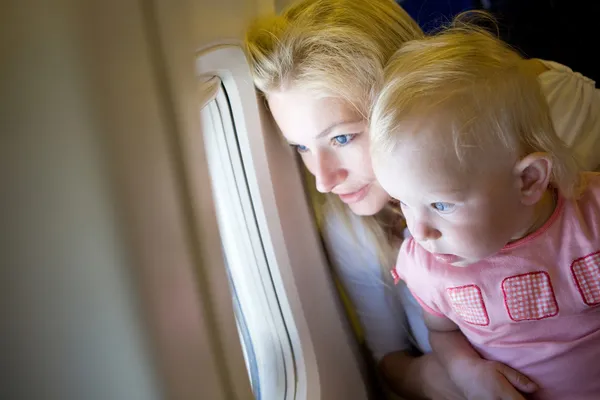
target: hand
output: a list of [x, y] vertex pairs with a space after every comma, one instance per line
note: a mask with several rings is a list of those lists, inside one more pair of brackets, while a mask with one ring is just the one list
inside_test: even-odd
[[524, 375], [502, 363], [480, 359], [476, 359], [471, 361], [468, 365], [457, 365], [451, 373], [455, 383], [461, 389], [468, 400], [525, 400], [525, 398], [519, 391], [526, 393], [533, 393], [537, 389], [537, 385]]

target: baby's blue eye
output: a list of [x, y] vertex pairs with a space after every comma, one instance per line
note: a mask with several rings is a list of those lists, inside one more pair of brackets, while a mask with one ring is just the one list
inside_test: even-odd
[[453, 210], [455, 206], [454, 204], [442, 202], [435, 202], [437, 203], [432, 203], [433, 208], [440, 212], [449, 212]]
[[336, 136], [333, 138], [334, 142], [334, 144], [339, 145], [345, 145], [352, 141], [355, 135], [353, 134], [346, 134], [344, 135], [340, 135]]

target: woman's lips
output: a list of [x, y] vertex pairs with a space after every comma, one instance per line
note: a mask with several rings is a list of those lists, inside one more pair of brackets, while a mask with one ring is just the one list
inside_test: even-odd
[[368, 193], [370, 185], [366, 185], [357, 191], [351, 193], [343, 194], [338, 194], [339, 197], [344, 203], [349, 204], [355, 203], [364, 199]]

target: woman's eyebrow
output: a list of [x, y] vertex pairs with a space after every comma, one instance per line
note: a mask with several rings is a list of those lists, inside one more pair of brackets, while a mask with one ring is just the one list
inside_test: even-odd
[[315, 138], [321, 138], [330, 134], [332, 130], [341, 125], [347, 125], [352, 124], [359, 123], [363, 121], [362, 119], [357, 119], [353, 120], [346, 120], [338, 121], [332, 124], [328, 127], [319, 133]]

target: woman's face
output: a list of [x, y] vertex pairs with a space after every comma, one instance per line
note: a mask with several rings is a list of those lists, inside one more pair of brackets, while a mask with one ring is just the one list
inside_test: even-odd
[[376, 180], [372, 168], [369, 150], [369, 136], [367, 130], [367, 122], [350, 106], [340, 100], [332, 98], [319, 98], [313, 94], [300, 90], [289, 90], [270, 94], [267, 99], [275, 120], [286, 139], [300, 154], [309, 171], [316, 177], [316, 185], [319, 192], [337, 194], [357, 215], [372, 215], [380, 211], [390, 198]]

